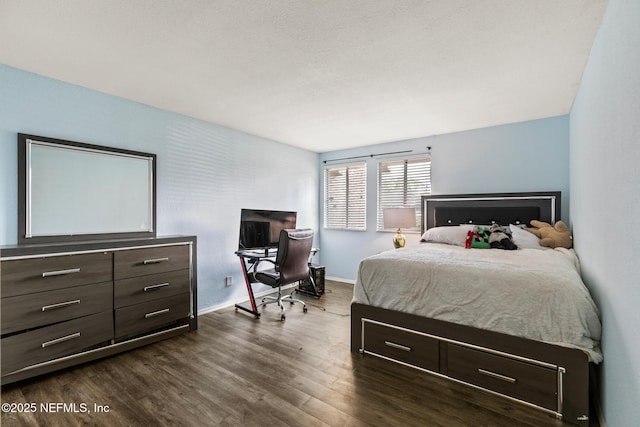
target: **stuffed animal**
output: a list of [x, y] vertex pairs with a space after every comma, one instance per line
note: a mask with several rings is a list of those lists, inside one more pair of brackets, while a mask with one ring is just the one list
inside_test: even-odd
[[490, 227], [489, 244], [491, 248], [510, 250], [514, 250], [518, 249], [516, 244], [512, 241], [511, 233], [508, 227], [503, 227], [498, 224], [494, 224]]
[[491, 248], [489, 241], [490, 232], [487, 227], [479, 226], [475, 226], [472, 230], [468, 231], [465, 243], [465, 248], [469, 249], [473, 248], [478, 249], [487, 249]]
[[571, 232], [564, 222], [558, 220], [553, 227], [547, 223], [535, 220], [531, 220], [531, 225], [535, 228], [524, 228], [528, 231], [540, 238], [539, 244], [546, 247], [555, 248], [560, 247], [570, 249], [573, 244]]

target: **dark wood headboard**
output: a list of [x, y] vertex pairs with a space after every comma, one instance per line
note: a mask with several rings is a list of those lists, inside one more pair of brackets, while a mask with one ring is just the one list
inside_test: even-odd
[[437, 226], [449, 226], [465, 224], [489, 225], [496, 222], [501, 225], [518, 224], [528, 224], [533, 219], [553, 224], [560, 219], [561, 199], [561, 192], [553, 192], [494, 193], [478, 194], [466, 194], [432, 195], [422, 197], [422, 231]]

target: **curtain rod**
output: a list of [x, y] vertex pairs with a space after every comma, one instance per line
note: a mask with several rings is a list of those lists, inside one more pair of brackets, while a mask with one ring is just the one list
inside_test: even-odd
[[[324, 160], [323, 163], [325, 164], [328, 162], [340, 161], [345, 160], [350, 160], [364, 158], [372, 158], [377, 156], [381, 156], [397, 154], [411, 153], [414, 150], [403, 150], [405, 151], [400, 151], [381, 153], [365, 155], [356, 156]], [[427, 154], [430, 154], [431, 146], [427, 146]]]
[[373, 158], [373, 157], [386, 155], [397, 154], [409, 153], [413, 151], [414, 150], [403, 150], [405, 151], [401, 151], [382, 153], [365, 155], [348, 157], [334, 159], [324, 160], [323, 163], [325, 163], [335, 161], [349, 160], [363, 158]]

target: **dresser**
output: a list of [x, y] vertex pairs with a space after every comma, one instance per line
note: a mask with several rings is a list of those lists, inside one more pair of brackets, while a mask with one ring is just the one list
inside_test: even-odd
[[197, 329], [196, 236], [173, 236], [165, 237], [73, 243], [4, 247], [0, 249], [2, 385], [132, 349]]

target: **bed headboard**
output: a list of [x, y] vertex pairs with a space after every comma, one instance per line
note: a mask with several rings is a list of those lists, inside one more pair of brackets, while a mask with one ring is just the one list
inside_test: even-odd
[[517, 224], [528, 224], [533, 219], [553, 224], [560, 219], [561, 200], [561, 192], [553, 192], [494, 193], [480, 194], [462, 194], [422, 196], [422, 232], [432, 227], [465, 224], [489, 225], [495, 222], [502, 225]]

